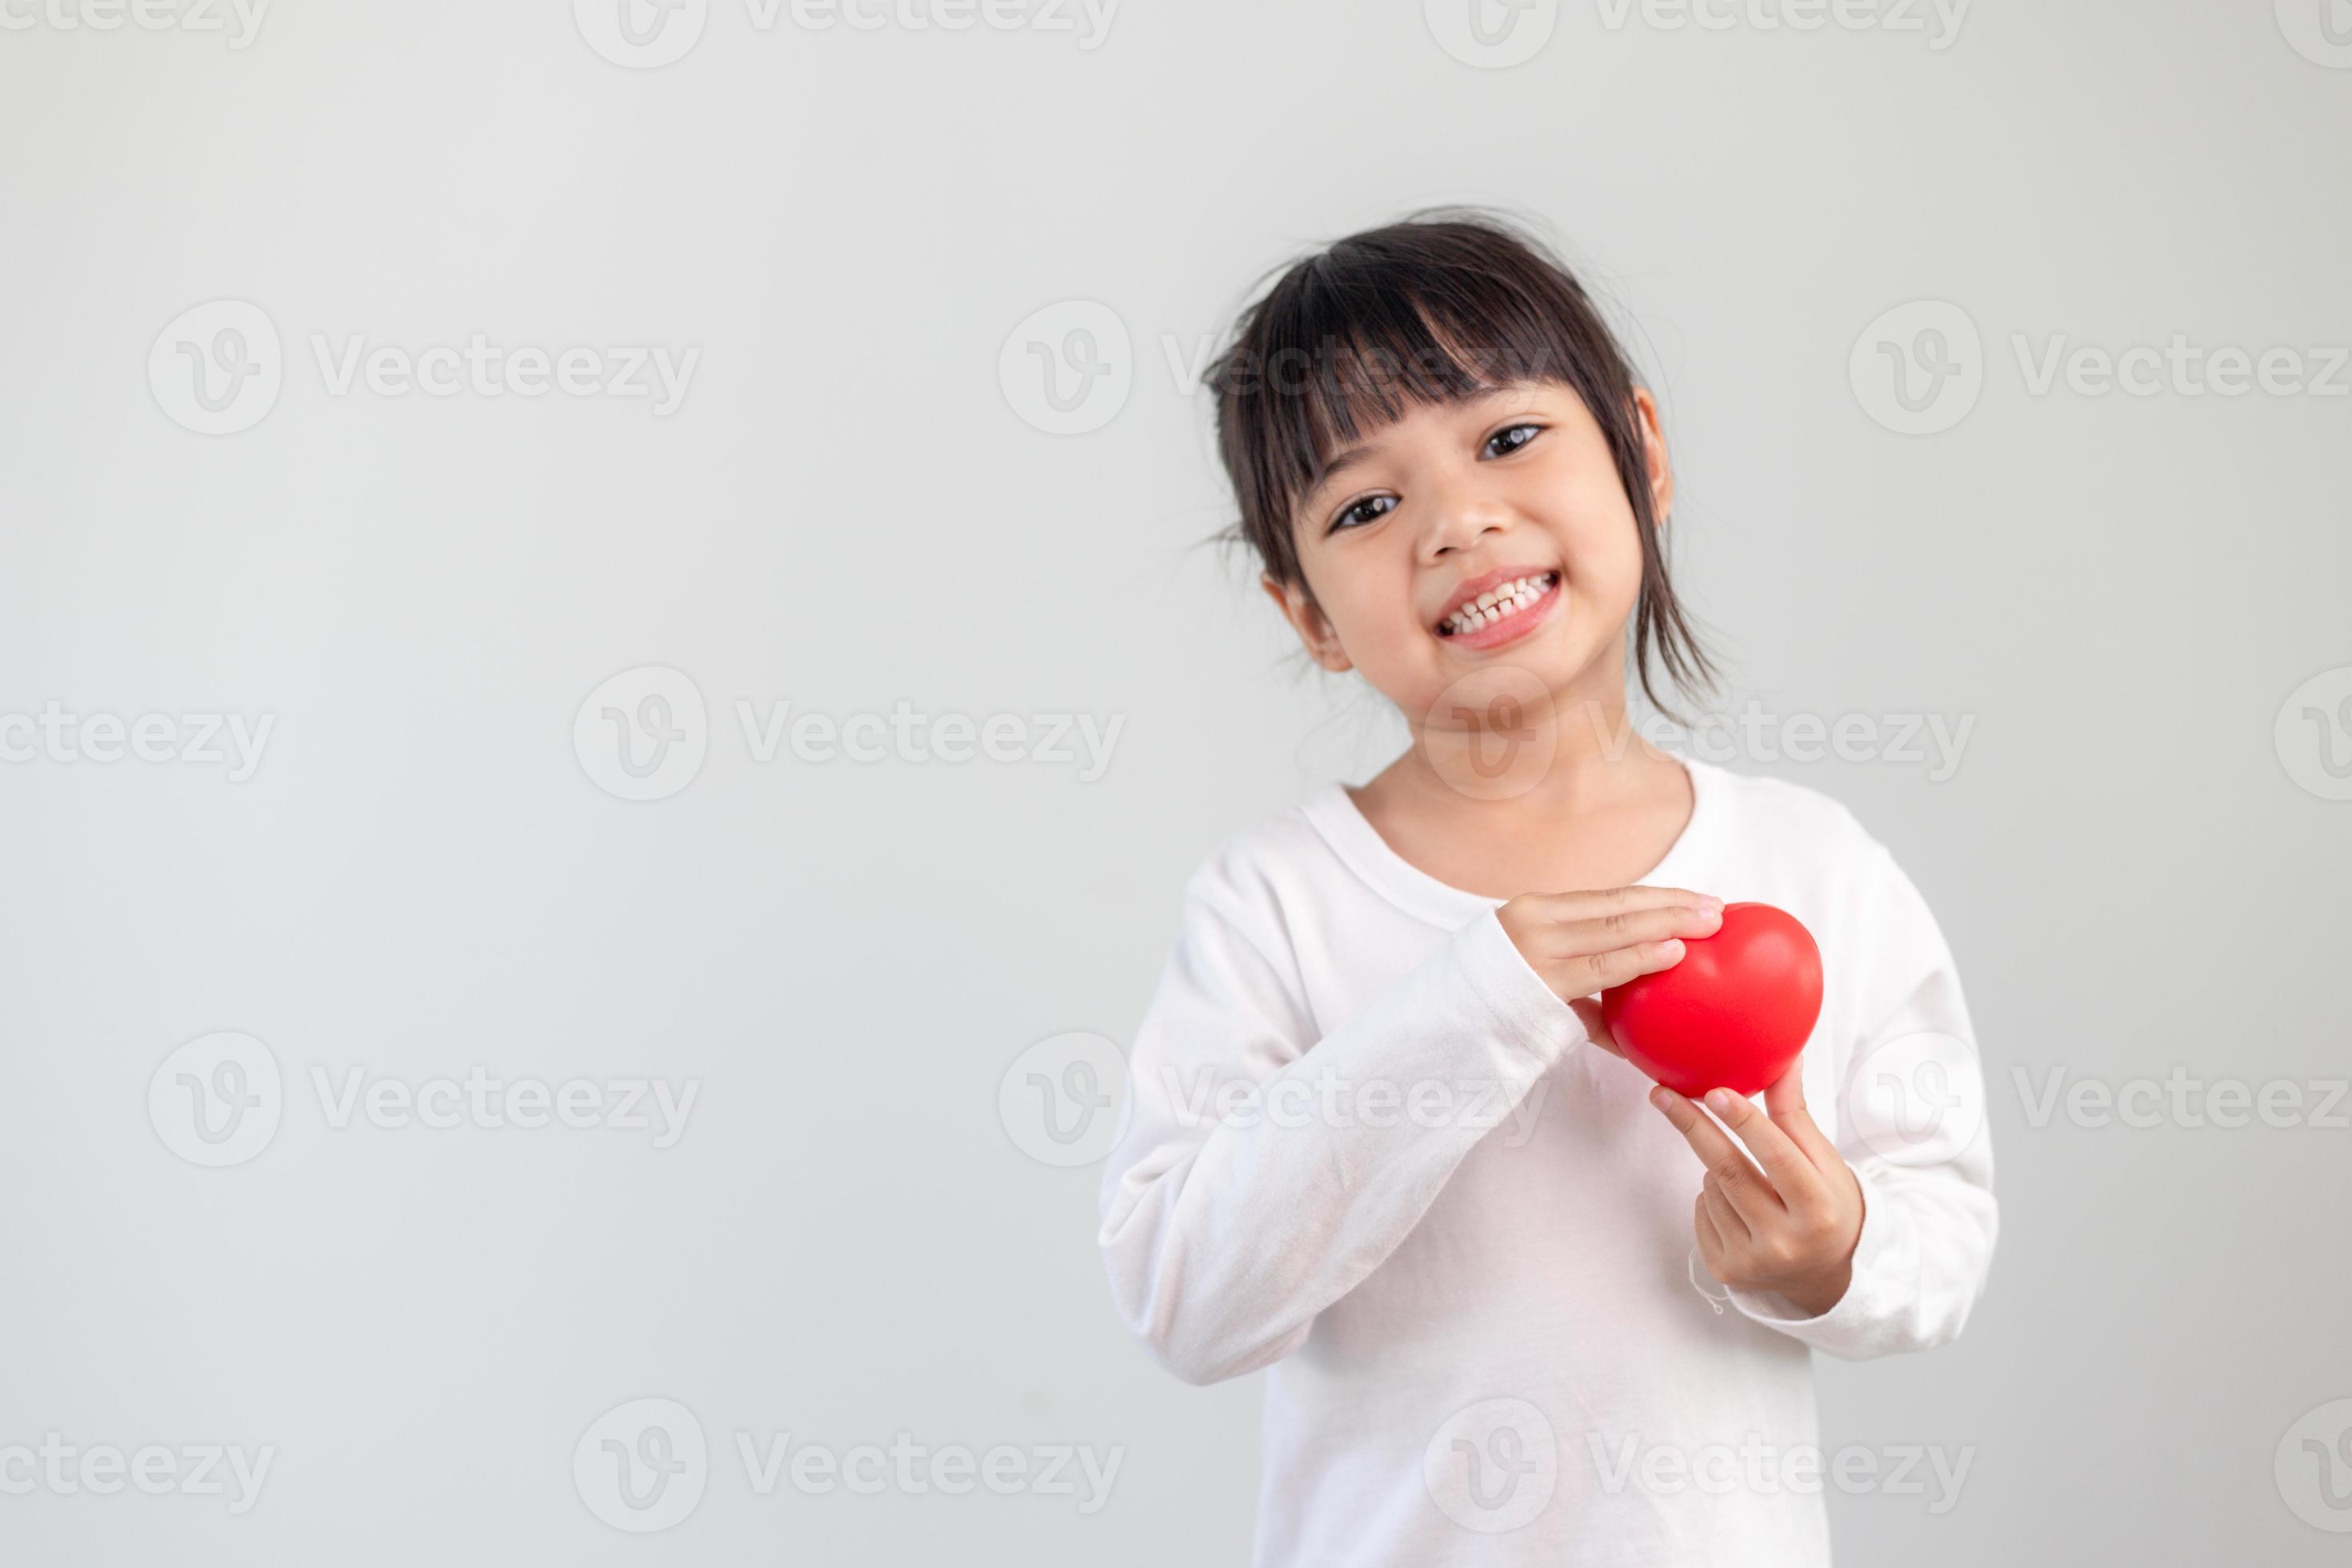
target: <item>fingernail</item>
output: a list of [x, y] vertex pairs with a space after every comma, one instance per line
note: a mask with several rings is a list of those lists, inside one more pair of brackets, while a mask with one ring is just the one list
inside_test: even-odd
[[1706, 1097], [1707, 1105], [1718, 1113], [1727, 1113], [1732, 1107], [1737, 1098], [1727, 1089], [1718, 1088], [1708, 1091]]
[[1702, 901], [1702, 907], [1710, 912], [1720, 913], [1724, 907], [1722, 899], [1713, 896], [1704, 896]]
[[1666, 1109], [1669, 1103], [1668, 1092], [1663, 1086], [1654, 1087], [1648, 1097], [1654, 1108], [1663, 1110]]

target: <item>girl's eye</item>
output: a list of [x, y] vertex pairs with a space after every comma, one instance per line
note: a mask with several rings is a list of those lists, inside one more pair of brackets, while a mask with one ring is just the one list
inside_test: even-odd
[[1490, 437], [1486, 444], [1485, 455], [1491, 456], [1507, 455], [1528, 445], [1544, 426], [1534, 424], [1519, 424], [1506, 428]]
[[1394, 508], [1398, 498], [1387, 495], [1372, 495], [1350, 503], [1338, 513], [1332, 521], [1330, 531], [1336, 532], [1352, 527], [1359, 527], [1376, 521]]

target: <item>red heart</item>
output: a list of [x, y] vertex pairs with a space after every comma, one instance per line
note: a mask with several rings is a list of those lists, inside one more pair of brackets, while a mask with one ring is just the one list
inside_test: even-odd
[[1686, 940], [1685, 956], [1672, 967], [1603, 991], [1600, 997], [1605, 1025], [1628, 1060], [1656, 1081], [1690, 1098], [1719, 1086], [1749, 1097], [1780, 1078], [1801, 1053], [1819, 1016], [1823, 988], [1819, 948], [1807, 928], [1786, 911], [1760, 902], [1731, 902], [1724, 908], [1719, 930], [1712, 936]]

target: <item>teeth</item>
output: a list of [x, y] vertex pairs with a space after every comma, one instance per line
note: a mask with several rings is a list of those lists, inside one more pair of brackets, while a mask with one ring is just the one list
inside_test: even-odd
[[1544, 573], [1522, 578], [1488, 592], [1465, 604], [1442, 624], [1451, 633], [1471, 632], [1503, 619], [1527, 606], [1557, 581], [1557, 573]]

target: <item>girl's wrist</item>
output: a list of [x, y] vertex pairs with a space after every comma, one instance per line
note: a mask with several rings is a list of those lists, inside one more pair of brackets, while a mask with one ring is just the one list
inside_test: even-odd
[[1811, 1317], [1819, 1317], [1832, 1310], [1843, 1299], [1853, 1280], [1850, 1258], [1834, 1268], [1812, 1279], [1782, 1287], [1780, 1293]]

